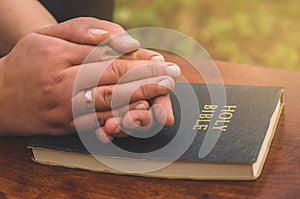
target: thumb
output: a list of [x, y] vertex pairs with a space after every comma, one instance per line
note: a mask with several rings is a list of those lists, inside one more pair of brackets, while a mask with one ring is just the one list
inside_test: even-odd
[[135, 51], [140, 47], [140, 43], [129, 35], [122, 27], [117, 24], [110, 22], [93, 18], [77, 18], [58, 24], [54, 25], [41, 29], [34, 31], [37, 33], [49, 36], [54, 37], [68, 41], [79, 44], [90, 45], [108, 44], [117, 51], [126, 53], [130, 52]]

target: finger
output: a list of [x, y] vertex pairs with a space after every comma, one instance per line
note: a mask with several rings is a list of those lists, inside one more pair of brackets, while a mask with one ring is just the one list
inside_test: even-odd
[[[94, 19], [85, 19], [81, 18], [83, 19], [74, 19], [58, 24], [49, 26], [45, 28], [36, 30], [35, 32], [44, 35], [57, 38], [79, 44], [94, 45], [92, 46], [98, 45], [104, 43], [108, 43], [108, 39], [112, 36], [111, 35], [108, 31], [104, 29], [99, 27], [99, 26]], [[121, 29], [120, 28], [119, 33], [123, 32], [125, 31]]]
[[109, 118], [106, 122], [104, 127], [103, 128], [106, 134], [107, 134], [114, 137], [123, 138], [127, 137], [130, 133], [123, 130], [121, 126], [122, 122], [122, 118], [120, 117], [117, 117], [113, 118]]
[[133, 60], [126, 60], [118, 59], [110, 64], [103, 72], [102, 76], [100, 80], [100, 85], [104, 85], [117, 83], [122, 83], [129, 82], [142, 79], [153, 77], [165, 75], [169, 76], [175, 79], [178, 78], [181, 73], [180, 67], [173, 63], [169, 62], [155, 62], [151, 61]]
[[146, 60], [159, 61], [164, 62], [165, 60], [165, 58], [159, 53], [151, 50], [143, 49], [140, 48], [139, 50], [130, 54], [123, 55], [121, 58], [123, 59], [138, 60]]
[[[69, 44], [65, 47], [67, 47], [66, 52], [63, 53], [67, 55], [68, 61], [68, 66], [73, 66], [80, 65], [84, 63], [85, 64], [96, 62], [100, 62], [112, 60], [119, 58], [122, 54], [107, 45], [99, 46], [93, 46], [83, 45], [71, 43], [69, 41]], [[111, 62], [106, 62], [109, 63]]]
[[[57, 43], [62, 43], [59, 45], [53, 45], [52, 49], [47, 46], [49, 52], [53, 52], [57, 55], [63, 56], [65, 63], [66, 67], [74, 66], [76, 65], [80, 65], [83, 63], [87, 63], [98, 62], [117, 59], [118, 58], [122, 56], [123, 54], [108, 45], [96, 46], [87, 45], [74, 43], [56, 38], [54, 37], [48, 37], [47, 39], [52, 41], [52, 43], [56, 42]], [[45, 35], [38, 35], [41, 36], [45, 37]]]
[[[120, 57], [120, 53], [108, 46], [101, 46], [97, 47], [93, 46], [77, 44], [62, 40], [52, 37], [48, 37], [44, 35], [40, 35], [35, 33], [32, 33], [37, 35], [36, 40], [40, 40], [38, 37], [42, 39], [47, 39], [47, 42], [42, 42], [44, 43], [39, 44], [41, 48], [44, 52], [46, 56], [53, 57], [52, 62], [53, 67], [60, 66], [64, 66], [64, 70], [72, 66], [76, 66], [80, 65], [84, 62], [86, 63], [95, 62], [99, 62], [114, 59]], [[48, 44], [51, 43], [51, 45]]]
[[151, 126], [151, 125], [153, 122], [153, 115], [151, 110], [146, 110], [134, 111], [134, 110], [125, 114], [122, 121], [122, 127], [126, 129], [132, 129], [130, 130], [138, 129], [138, 128]]
[[111, 47], [107, 45], [100, 46], [96, 46], [98, 47], [84, 45], [78, 46], [78, 44], [71, 44], [68, 51], [71, 56], [70, 58], [71, 62], [70, 62], [72, 66], [75, 65], [79, 65], [83, 63], [84, 62], [85, 64], [90, 63], [111, 60], [116, 59], [118, 58], [130, 60], [144, 60], [159, 61], [164, 62], [165, 60], [163, 56], [161, 54], [154, 51], [144, 49], [140, 49], [136, 52], [124, 55], [118, 51], [115, 50]]
[[[109, 118], [106, 122], [103, 131], [110, 137], [124, 138], [131, 134], [135, 132], [139, 132], [139, 134], [134, 135], [137, 137], [141, 137], [139, 136], [146, 138], [150, 136], [152, 136], [153, 132], [148, 132], [152, 127], [154, 123], [154, 118], [151, 110], [131, 110], [133, 111], [128, 111], [123, 118]], [[144, 132], [148, 134], [143, 135], [140, 133]]]
[[173, 125], [174, 121], [174, 116], [173, 112], [172, 105], [169, 94], [165, 94], [167, 95], [160, 96], [154, 99], [151, 108], [154, 114], [155, 119], [162, 125], [165, 126], [169, 126]]
[[66, 65], [67, 67], [90, 63], [97, 62], [112, 60], [116, 59], [122, 56], [123, 54], [115, 50], [111, 47], [107, 45], [98, 46], [94, 46], [78, 44], [66, 41], [63, 42], [65, 42], [63, 46], [63, 52], [62, 52], [66, 59], [65, 60], [67, 61]]
[[74, 90], [76, 92], [83, 89], [94, 87], [96, 86], [107, 85], [119, 83], [124, 83], [143, 79], [153, 77], [167, 75], [177, 80], [181, 73], [180, 67], [175, 64], [168, 62], [155, 62], [151, 61], [131, 60], [126, 60], [118, 59], [111, 63], [110, 61], [85, 64], [81, 66], [77, 66], [68, 68], [66, 72], [70, 73], [74, 78], [74, 80], [77, 75], [76, 84]]
[[[76, 117], [85, 114], [89, 112], [94, 108], [95, 112], [97, 112], [105, 110], [112, 109], [113, 107], [107, 109], [102, 107], [101, 109], [101, 104], [97, 104], [99, 101], [95, 95], [96, 94], [94, 94], [97, 89], [96, 90], [95, 88], [91, 90], [92, 103], [96, 103], [96, 105], [92, 104], [90, 105], [95, 106], [91, 108], [87, 103], [85, 94], [86, 96], [86, 91], [82, 91], [73, 96], [72, 101], [72, 105], [73, 115]], [[125, 114], [128, 110], [139, 109], [147, 109], [149, 108], [149, 104], [148, 102], [144, 100], [140, 100], [130, 104], [127, 106], [121, 107], [114, 110], [114, 113], [117, 114], [121, 115]], [[107, 118], [103, 116], [105, 116], [109, 117], [113, 113], [109, 113], [112, 111], [104, 112], [106, 111], [102, 112], [103, 118]], [[106, 96], [101, 96], [102, 99]]]
[[126, 32], [122, 32], [124, 33], [114, 35], [110, 38], [108, 44], [116, 50], [124, 54], [128, 54], [134, 52], [138, 50], [140, 46], [140, 43], [135, 39], [127, 33]]
[[97, 45], [105, 43], [109, 43], [115, 50], [122, 52], [131, 52], [139, 49], [140, 43], [125, 32], [125, 31], [120, 25], [110, 22], [93, 18], [88, 17], [86, 18], [78, 18], [74, 19], [55, 25], [49, 26], [45, 28], [37, 30], [37, 33], [50, 36], [55, 37], [72, 42], [80, 44]]
[[75, 128], [75, 126], [78, 131], [88, 131], [93, 130], [100, 127], [101, 126], [103, 126], [108, 119], [114, 117], [123, 117], [128, 111], [135, 110], [144, 110], [149, 109], [149, 105], [147, 101], [140, 101], [129, 105], [129, 107], [125, 106], [114, 110], [105, 111], [92, 113], [88, 113], [83, 115], [75, 115], [78, 113], [73, 111], [73, 113], [76, 117], [74, 119], [70, 124], [71, 128]]
[[108, 143], [112, 141], [113, 140], [113, 136], [109, 135], [110, 134], [105, 133], [104, 129], [101, 127], [95, 130], [96, 137], [100, 140], [100, 141], [104, 143]]
[[87, 58], [85, 62], [86, 63], [109, 60], [120, 58], [120, 59], [133, 60], [147, 60], [163, 62], [165, 61], [165, 58], [160, 53], [150, 50], [145, 49], [141, 49], [141, 48], [135, 52], [129, 54], [125, 54], [125, 55], [115, 50], [109, 46], [98, 46], [93, 49]]
[[134, 131], [147, 132], [153, 125], [154, 118], [151, 110], [131, 110], [126, 113], [123, 118], [109, 118], [106, 122], [104, 128], [103, 128], [106, 133], [114, 137], [122, 138], [126, 137], [134, 132]]
[[150, 78], [122, 84], [97, 87], [95, 93], [95, 104], [96, 110], [107, 110], [112, 108], [116, 108], [120, 106], [135, 102], [137, 101], [151, 99], [163, 95], [168, 94], [174, 88], [175, 84], [174, 80], [167, 76], [162, 76], [158, 77]]

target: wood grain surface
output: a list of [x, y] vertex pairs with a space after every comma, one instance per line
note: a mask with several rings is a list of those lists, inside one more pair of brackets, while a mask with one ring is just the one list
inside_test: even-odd
[[[272, 144], [262, 174], [258, 180], [254, 181], [209, 181], [175, 180], [148, 178], [90, 172], [81, 170], [42, 165], [31, 161], [31, 152], [26, 147], [26, 143], [31, 138], [25, 137], [0, 137], [0, 198], [105, 198], [217, 198], [300, 198], [300, 91], [300, 72], [220, 62], [216, 62], [223, 81], [227, 84], [250, 85], [262, 85], [283, 86], [285, 90], [284, 92], [285, 106]], [[168, 57], [168, 59], [177, 63], [182, 67], [183, 73], [188, 80], [192, 82], [203, 82], [205, 78], [201, 78], [188, 63], [178, 58]], [[207, 78], [209, 83], [220, 83], [220, 79], [216, 77], [212, 76]], [[204, 75], [209, 75], [209, 67]]]

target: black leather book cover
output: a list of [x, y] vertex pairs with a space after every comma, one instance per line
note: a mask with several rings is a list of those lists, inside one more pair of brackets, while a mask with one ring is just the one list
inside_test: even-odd
[[[45, 148], [70, 152], [98, 154], [108, 156], [125, 156], [131, 158], [138, 158], [160, 160], [167, 160], [174, 159], [179, 154], [181, 154], [179, 160], [187, 161], [241, 163], [252, 163], [256, 161], [263, 141], [270, 124], [270, 120], [281, 98], [283, 89], [278, 87], [248, 86], [191, 84], [181, 83], [177, 83], [174, 91], [171, 95], [175, 117], [175, 122], [173, 126], [169, 127], [165, 127], [153, 136], [146, 138], [138, 138], [133, 136], [123, 139], [114, 139], [113, 144], [104, 144], [97, 140], [93, 132], [80, 133], [80, 137], [76, 134], [61, 137], [43, 136], [36, 136], [28, 144], [29, 147]], [[119, 150], [112, 150], [111, 145], [118, 149]], [[119, 151], [126, 151], [129, 153], [119, 153]], [[82, 143], [88, 143], [88, 147]]]

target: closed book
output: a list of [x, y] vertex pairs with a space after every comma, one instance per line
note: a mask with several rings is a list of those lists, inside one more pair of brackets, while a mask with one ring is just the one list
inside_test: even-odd
[[40, 163], [109, 173], [134, 175], [150, 177], [204, 180], [250, 180], [257, 179], [260, 175], [270, 147], [283, 106], [283, 88], [279, 87], [259, 86], [216, 85], [177, 83], [174, 90], [171, 94], [171, 98], [175, 120], [173, 126], [161, 128], [156, 124], [157, 132], [147, 136], [147, 132], [136, 132], [126, 138], [116, 139], [110, 144], [104, 144], [97, 140], [94, 132], [86, 132], [59, 137], [51, 136], [36, 136], [28, 143], [28, 147], [33, 150], [33, 160]]

